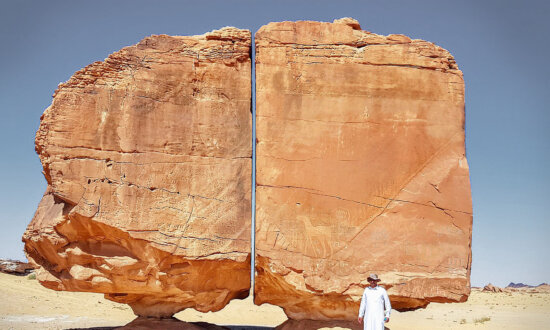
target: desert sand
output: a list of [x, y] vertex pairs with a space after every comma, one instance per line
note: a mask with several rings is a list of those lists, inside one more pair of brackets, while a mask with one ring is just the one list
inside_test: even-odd
[[[0, 329], [61, 329], [123, 326], [135, 318], [131, 310], [127, 305], [115, 303], [104, 299], [102, 294], [73, 292], [59, 292], [44, 288], [35, 280], [24, 277], [0, 273]], [[432, 303], [425, 309], [401, 313], [394, 310], [387, 328], [392, 330], [401, 329], [550, 329], [550, 293], [507, 292], [503, 293], [489, 293], [474, 290], [466, 303], [440, 304]], [[175, 315], [178, 319], [190, 322], [206, 322], [221, 325], [230, 325], [232, 329], [241, 329], [245, 325], [247, 330], [255, 326], [265, 329], [271, 329], [285, 321], [286, 317], [281, 308], [267, 304], [256, 306], [250, 297], [243, 300], [233, 300], [225, 308], [218, 312], [201, 313], [194, 310], [186, 310]]]

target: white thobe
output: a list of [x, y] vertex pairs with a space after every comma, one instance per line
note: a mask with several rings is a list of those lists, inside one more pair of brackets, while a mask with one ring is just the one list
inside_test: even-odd
[[364, 330], [384, 330], [384, 318], [390, 316], [391, 307], [388, 295], [385, 289], [379, 286], [373, 288], [369, 287], [365, 288], [361, 301], [359, 316], [363, 318]]

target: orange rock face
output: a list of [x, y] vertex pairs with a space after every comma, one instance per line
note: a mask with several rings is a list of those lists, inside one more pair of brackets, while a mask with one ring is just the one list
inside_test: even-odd
[[152, 36], [110, 55], [104, 62], [96, 62], [77, 72], [55, 92], [52, 105], [44, 111], [36, 138], [36, 149], [43, 165], [48, 188], [23, 238], [28, 258], [41, 266], [37, 277], [44, 286], [57, 290], [103, 292], [107, 299], [129, 304], [137, 315], [165, 317], [190, 306], [202, 312], [222, 309], [231, 299], [247, 297], [250, 285], [251, 169], [251, 92], [250, 31], [225, 28], [204, 35], [191, 37]]
[[464, 84], [462, 74], [450, 53], [431, 43], [398, 35], [381, 36], [361, 30], [355, 19], [341, 19], [333, 23], [303, 22], [270, 23], [256, 32], [257, 146], [256, 232], [256, 254], [255, 303], [260, 304], [266, 302], [282, 306], [291, 319], [353, 320], [357, 317], [360, 299], [369, 273], [377, 273], [388, 291], [393, 307], [399, 309], [424, 307], [430, 302], [457, 302], [466, 300], [470, 291], [472, 209], [468, 167], [465, 155], [464, 124]]

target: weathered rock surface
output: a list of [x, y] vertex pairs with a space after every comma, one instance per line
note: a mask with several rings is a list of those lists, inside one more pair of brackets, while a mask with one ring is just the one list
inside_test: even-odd
[[7, 259], [0, 259], [0, 272], [9, 274], [20, 275], [26, 275], [32, 272], [36, 267], [30, 263], [27, 263], [15, 260]]
[[498, 287], [493, 285], [489, 283], [488, 285], [484, 286], [483, 290], [481, 291], [486, 292], [492, 292], [496, 293], [500, 292], [504, 292], [503, 288]]
[[470, 282], [472, 210], [468, 166], [465, 156], [464, 123], [464, 84], [462, 74], [449, 52], [429, 42], [411, 39], [403, 35], [382, 36], [360, 30], [358, 22], [348, 18], [329, 23], [307, 21], [272, 23], [262, 27], [256, 34], [257, 142], [256, 233], [256, 253], [255, 304], [269, 303], [282, 306], [291, 319], [355, 320], [368, 273], [377, 273], [388, 290], [394, 309], [424, 308], [429, 302], [458, 302], [467, 300]]
[[56, 290], [102, 292], [107, 299], [129, 304], [137, 315], [167, 317], [180, 310], [191, 307], [201, 311], [214, 311], [223, 308], [231, 299], [247, 297], [250, 286], [251, 167], [251, 92], [250, 31], [225, 28], [198, 36], [191, 37], [158, 35], [145, 38], [137, 44], [112, 54], [103, 62], [96, 62], [77, 72], [55, 92], [52, 105], [44, 111], [36, 138], [36, 149], [43, 165], [48, 188], [23, 238], [28, 259], [41, 266], [37, 277], [44, 286]]

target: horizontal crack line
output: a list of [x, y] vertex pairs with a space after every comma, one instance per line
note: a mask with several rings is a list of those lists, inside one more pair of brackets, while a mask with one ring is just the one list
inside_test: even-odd
[[148, 229], [139, 230], [137, 229], [128, 229], [125, 231], [129, 232], [138, 233], [157, 233], [162, 235], [168, 237], [172, 238], [185, 239], [204, 240], [214, 242], [218, 242], [218, 240], [222, 240], [243, 241], [247, 241], [247, 240], [240, 238], [234, 238], [224, 237], [216, 235], [213, 235], [214, 239], [206, 237], [200, 237], [188, 235], [173, 235], [165, 233], [159, 230], [153, 229], [148, 230]]
[[304, 190], [308, 193], [316, 195], [334, 198], [341, 200], [369, 206], [382, 209], [383, 207], [376, 205], [368, 203], [350, 199], [347, 199], [336, 195], [332, 195], [323, 193], [318, 193], [313, 191], [323, 192], [320, 190], [309, 188], [294, 186], [277, 186], [273, 185], [257, 184], [257, 186], [267, 187], [274, 188], [281, 188], [300, 189]]
[[[119, 181], [112, 179], [106, 178], [96, 178], [85, 176], [86, 179], [90, 179], [92, 183], [93, 182], [101, 182], [110, 184], [123, 185], [130, 187], [134, 187], [142, 189], [147, 189], [151, 191], [155, 191], [158, 190], [166, 192], [171, 194], [175, 194], [179, 195], [182, 194], [178, 191], [172, 191], [168, 189], [164, 188], [153, 187], [145, 186], [138, 185], [130, 182]], [[188, 193], [187, 192], [187, 197], [197, 198], [211, 200], [215, 200], [219, 202], [225, 202], [224, 200], [217, 198], [213, 197], [209, 197]]]
[[166, 156], [183, 157], [211, 158], [221, 159], [225, 160], [244, 159], [251, 159], [252, 157], [251, 155], [230, 157], [208, 156], [206, 155], [198, 155], [178, 154], [165, 152], [155, 151], [147, 151], [129, 150], [131, 151], [120, 150], [106, 149], [89, 147], [85, 146], [71, 146], [55, 145], [53, 144], [48, 147], [56, 147], [64, 149], [81, 149], [94, 150], [99, 152], [125, 154], [136, 155], [141, 154], [145, 155], [146, 154], [157, 154]]
[[434, 202], [430, 201], [432, 205], [416, 202], [398, 199], [390, 198], [382, 196], [377, 195], [376, 197], [395, 202], [399, 202], [408, 203], [430, 207], [436, 208], [442, 210], [444, 210], [471, 215], [473, 214], [470, 212], [463, 211], [441, 207], [435, 204]]

